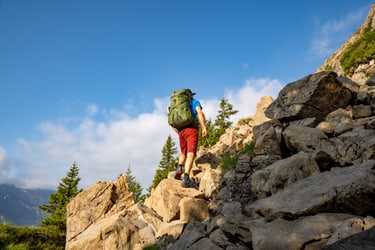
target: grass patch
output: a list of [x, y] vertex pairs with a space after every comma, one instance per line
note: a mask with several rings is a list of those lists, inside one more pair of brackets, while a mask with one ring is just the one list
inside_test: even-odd
[[360, 38], [354, 43], [349, 46], [348, 47], [343, 54], [340, 60], [341, 67], [342, 67], [345, 73], [353, 73], [356, 68], [361, 64], [367, 63], [371, 60], [375, 58], [375, 32], [369, 25], [366, 29]]

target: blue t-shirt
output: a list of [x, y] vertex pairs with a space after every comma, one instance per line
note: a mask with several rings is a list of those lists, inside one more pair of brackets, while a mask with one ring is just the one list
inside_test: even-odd
[[190, 107], [192, 114], [193, 117], [196, 118], [197, 118], [197, 114], [196, 107], [201, 107], [202, 109], [202, 107], [199, 101], [194, 99], [192, 99], [190, 103]]

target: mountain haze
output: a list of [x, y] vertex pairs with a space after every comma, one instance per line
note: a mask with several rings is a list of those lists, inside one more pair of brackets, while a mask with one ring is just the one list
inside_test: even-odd
[[0, 184], [0, 223], [8, 223], [14, 225], [20, 226], [27, 225], [39, 225], [42, 219], [46, 214], [41, 210], [39, 209], [39, 205], [48, 203], [49, 197], [53, 191], [44, 189], [24, 189], [16, 187], [12, 185]]

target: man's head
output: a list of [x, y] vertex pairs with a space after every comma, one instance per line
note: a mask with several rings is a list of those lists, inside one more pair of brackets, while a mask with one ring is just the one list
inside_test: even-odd
[[186, 90], [190, 98], [193, 99], [193, 98], [196, 93], [192, 92], [191, 89], [188, 89]]

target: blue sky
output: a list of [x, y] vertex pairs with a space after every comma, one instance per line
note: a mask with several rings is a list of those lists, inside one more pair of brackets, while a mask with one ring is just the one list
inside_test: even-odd
[[185, 1], [179, 0], [151, 1], [41, 0], [1, 0], [0, 5], [0, 183], [9, 183], [26, 188], [55, 188], [75, 161], [80, 170], [81, 185], [84, 189], [98, 181], [113, 181], [130, 166], [134, 175], [145, 190], [150, 186], [161, 157], [161, 151], [169, 133], [177, 140], [173, 131], [168, 127], [166, 112], [170, 93], [174, 90], [185, 87], [197, 92], [196, 98], [200, 100], [207, 118], [215, 118], [220, 98], [227, 98], [239, 112], [233, 121], [253, 115], [259, 98], [266, 95], [275, 97], [284, 85], [314, 72], [364, 21], [370, 9], [371, 1], [359, 0], [321, 1], [249, 1], [199, 0]]

